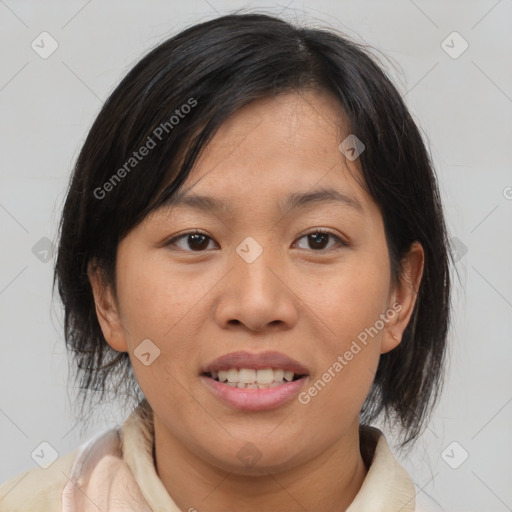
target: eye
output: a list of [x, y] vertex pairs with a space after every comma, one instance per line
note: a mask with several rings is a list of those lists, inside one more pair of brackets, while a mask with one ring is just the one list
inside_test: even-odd
[[[213, 242], [213, 239], [204, 233], [196, 230], [195, 231], [182, 234], [170, 240], [166, 245], [169, 246], [175, 246], [187, 252], [205, 252], [208, 248], [209, 242]], [[312, 250], [317, 252], [332, 248], [336, 246], [344, 246], [347, 244], [331, 231], [316, 229], [305, 234], [298, 240], [306, 239], [309, 247], [298, 247], [302, 249]], [[329, 247], [329, 237], [333, 243]]]
[[[208, 247], [209, 241], [213, 241], [209, 236], [196, 230], [196, 231], [185, 233], [174, 238], [169, 241], [166, 245], [170, 246], [173, 245], [179, 247], [179, 248], [188, 252], [204, 252]], [[180, 242], [184, 242], [180, 247]]]
[[[309, 249], [314, 251], [321, 251], [326, 249], [330, 249], [334, 246], [327, 247], [328, 243], [330, 237], [336, 241], [334, 247], [336, 243], [340, 246], [344, 246], [346, 245], [338, 236], [331, 232], [326, 230], [315, 229], [315, 230], [308, 233], [302, 236], [299, 240], [306, 239], [310, 245]], [[308, 249], [307, 247], [298, 247], [303, 248]]]

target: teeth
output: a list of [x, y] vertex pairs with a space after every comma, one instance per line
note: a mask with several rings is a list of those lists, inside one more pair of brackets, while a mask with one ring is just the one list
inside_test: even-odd
[[284, 381], [289, 382], [293, 380], [294, 372], [288, 370], [267, 368], [258, 370], [246, 368], [237, 369], [233, 368], [227, 370], [221, 370], [211, 373], [212, 378], [231, 386], [232, 387], [252, 389], [265, 389], [269, 387], [275, 387], [283, 384]]
[[274, 374], [274, 381], [282, 381], [284, 376], [284, 370], [280, 369], [275, 369], [273, 370]]
[[245, 383], [246, 384], [251, 384], [256, 382], [256, 370], [252, 369], [241, 369], [238, 371], [239, 375], [239, 382]]
[[269, 384], [273, 382], [274, 380], [274, 374], [273, 370], [269, 368], [270, 369], [259, 369], [257, 372], [256, 376], [256, 380], [258, 384]]
[[227, 371], [227, 381], [230, 383], [238, 383], [239, 381], [239, 372], [235, 369], [231, 369]]
[[293, 379], [294, 373], [295, 372], [289, 371], [284, 371], [284, 379], [288, 381], [291, 381]]

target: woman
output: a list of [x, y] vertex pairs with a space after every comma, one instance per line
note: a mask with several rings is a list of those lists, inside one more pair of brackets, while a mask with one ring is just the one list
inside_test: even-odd
[[110, 96], [92, 127], [75, 166], [63, 213], [55, 278], [65, 310], [65, 343], [74, 356], [85, 410], [92, 391], [137, 397], [138, 405], [122, 426], [101, 434], [45, 469], [34, 469], [2, 501], [2, 510], [37, 510], [328, 511], [415, 511], [414, 483], [393, 456], [382, 433], [370, 424], [382, 416], [400, 431], [403, 447], [418, 438], [439, 392], [447, 333], [450, 283], [445, 225], [435, 176], [420, 135], [398, 92], [364, 49], [331, 31], [296, 27], [266, 14], [227, 15], [189, 28], [155, 48], [132, 69]]

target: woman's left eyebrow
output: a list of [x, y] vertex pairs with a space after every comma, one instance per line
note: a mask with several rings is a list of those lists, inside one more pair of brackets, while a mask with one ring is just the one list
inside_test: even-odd
[[[277, 207], [282, 213], [289, 213], [295, 210], [308, 207], [312, 205], [330, 202], [334, 202], [351, 208], [363, 215], [364, 210], [360, 202], [353, 196], [332, 188], [323, 188], [312, 191], [300, 192], [295, 192], [288, 195], [285, 199], [278, 202]], [[210, 211], [215, 213], [219, 213], [223, 212], [232, 214], [234, 211], [233, 205], [229, 202], [208, 196], [188, 193], [186, 191], [177, 193], [173, 198], [166, 202], [165, 206], [172, 207], [188, 207], [203, 211]]]

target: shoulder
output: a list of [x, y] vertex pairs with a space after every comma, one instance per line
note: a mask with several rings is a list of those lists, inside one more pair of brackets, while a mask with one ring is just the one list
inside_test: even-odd
[[68, 481], [68, 477], [79, 452], [81, 448], [77, 449], [57, 459], [46, 469], [37, 467], [15, 476], [0, 485], [0, 512], [21, 512], [37, 510], [43, 512], [61, 511], [61, 494]]
[[[75, 489], [88, 484], [93, 476], [95, 482], [99, 479], [101, 485], [108, 486], [110, 481], [108, 477], [114, 475], [119, 466], [112, 462], [119, 462], [122, 458], [118, 428], [114, 428], [99, 433], [81, 445], [75, 450], [56, 459], [50, 466], [45, 469], [38, 467], [31, 469], [12, 478], [0, 485], [0, 512], [31, 512], [35, 510], [41, 512], [68, 511], [83, 510], [75, 507], [77, 502]], [[111, 473], [102, 471], [110, 464]]]
[[346, 512], [387, 511], [413, 512], [415, 508], [415, 488], [411, 478], [395, 457], [388, 444], [386, 439], [381, 431], [373, 427], [360, 426], [360, 444], [361, 454], [368, 470], [360, 490]]

